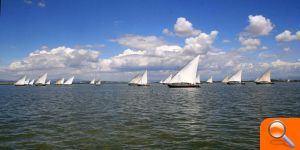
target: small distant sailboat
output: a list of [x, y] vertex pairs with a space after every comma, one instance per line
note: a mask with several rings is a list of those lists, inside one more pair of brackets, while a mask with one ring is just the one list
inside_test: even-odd
[[196, 78], [198, 66], [200, 55], [197, 56], [187, 64], [180, 70], [177, 72], [168, 84], [169, 87], [172, 88], [187, 88], [196, 87], [196, 88], [200, 87], [199, 84], [196, 84]]
[[91, 80], [89, 84], [93, 85], [94, 83], [95, 85], [95, 79], [94, 79], [92, 80]]
[[94, 84], [97, 85], [101, 85], [101, 80], [99, 80]]
[[147, 74], [147, 70], [141, 75], [136, 75], [129, 83], [129, 85], [144, 86], [149, 86], [148, 81]]
[[170, 81], [172, 80], [173, 75], [171, 73], [163, 82], [163, 84], [167, 84], [171, 82]]
[[200, 84], [201, 80], [200, 82], [200, 74], [198, 74], [196, 78], [196, 84]]
[[45, 74], [38, 78], [38, 79], [35, 83], [35, 85], [40, 86], [45, 86], [46, 85], [47, 73], [45, 73]]
[[64, 83], [64, 78], [61, 79], [55, 82], [55, 85], [63, 85]]
[[242, 82], [242, 70], [240, 70], [238, 71], [233, 75], [229, 78], [227, 84], [246, 84]]
[[227, 84], [229, 80], [229, 77], [227, 76], [222, 80], [222, 84], [223, 83]]
[[34, 79], [30, 81], [28, 85], [33, 86], [34, 84], [35, 79], [34, 81]]
[[209, 83], [213, 83], [213, 77], [211, 75], [210, 78], [205, 82]]
[[50, 85], [51, 84], [51, 80], [48, 80], [46, 83], [46, 85]]
[[147, 69], [139, 79], [137, 83], [137, 86], [149, 86], [148, 82], [148, 78], [147, 75], [148, 77]]
[[288, 79], [287, 82], [290, 82], [290, 79]]
[[26, 75], [24, 76], [14, 83], [15, 86], [24, 86], [26, 81]]
[[133, 79], [129, 81], [128, 85], [136, 85], [136, 84], [138, 81], [140, 77], [140, 74], [137, 74], [136, 77], [135, 75]]
[[271, 70], [267, 70], [260, 78], [257, 78], [259, 79], [254, 82], [257, 84], [273, 84], [273, 82], [271, 82]]
[[72, 76], [72, 77], [68, 79], [65, 83], [62, 84], [66, 85], [72, 85], [74, 78], [74, 76]]
[[28, 85], [30, 81], [29, 77], [26, 81], [25, 79], [25, 85]]

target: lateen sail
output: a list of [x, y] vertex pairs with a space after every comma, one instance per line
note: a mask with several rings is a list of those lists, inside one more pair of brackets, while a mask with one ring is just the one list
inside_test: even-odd
[[48, 80], [46, 83], [46, 85], [50, 85], [51, 84], [51, 80]]
[[67, 80], [64, 84], [67, 85], [71, 85], [73, 83], [74, 77], [73, 75], [72, 77]]
[[101, 80], [99, 80], [94, 84], [99, 85], [101, 84]]
[[213, 83], [212, 75], [207, 81], [207, 83]]
[[256, 82], [271, 82], [271, 70], [267, 70]]
[[243, 70], [239, 70], [239, 71], [234, 74], [234, 75], [229, 78], [228, 82], [237, 82], [241, 83], [242, 71]]
[[16, 86], [21, 85], [25, 85], [26, 76], [24, 76], [21, 78], [16, 82], [15, 83], [14, 85], [18, 85]]
[[94, 79], [90, 81], [90, 84], [95, 84], [95, 79]]
[[137, 82], [138, 85], [147, 85], [148, 83], [147, 74], [147, 70], [142, 74], [144, 75], [140, 76], [139, 80]]
[[200, 84], [200, 74], [198, 74], [196, 78], [196, 83], [199, 84]]
[[55, 82], [57, 83], [54, 84], [60, 85], [64, 84], [64, 78], [61, 79]]
[[28, 77], [27, 81], [26, 79], [24, 84], [27, 85], [29, 84], [30, 80]]
[[38, 84], [42, 85], [45, 85], [47, 77], [47, 73], [46, 73], [39, 78], [38, 79], [35, 84], [40, 85]]
[[229, 77], [227, 75], [222, 81], [222, 83], [228, 83], [229, 79]]
[[35, 80], [34, 79], [30, 81], [29, 84], [29, 85], [33, 85]]
[[132, 84], [137, 84], [138, 81], [140, 77], [140, 74], [139, 74], [135, 76], [134, 77], [129, 83]]
[[178, 72], [175, 75], [171, 80], [170, 83], [184, 83], [195, 84], [195, 82], [198, 66], [200, 55], [199, 55], [196, 57], [186, 65]]
[[172, 79], [172, 76], [174, 75], [170, 74], [163, 82], [163, 83], [167, 84], [168, 82], [169, 84]]

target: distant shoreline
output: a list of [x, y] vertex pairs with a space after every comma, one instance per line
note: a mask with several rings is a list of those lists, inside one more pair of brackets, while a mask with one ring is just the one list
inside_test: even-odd
[[[106, 84], [127, 84], [127, 82], [117, 81], [101, 81], [101, 83]], [[13, 85], [14, 83], [14, 81], [0, 81], [0, 85]], [[81, 81], [79, 82], [75, 82], [72, 84], [89, 84], [90, 81]], [[287, 82], [287, 80], [272, 80], [272, 82]], [[300, 82], [300, 80], [291, 80], [288, 82]], [[242, 81], [245, 82], [254, 82], [253, 80], [249, 80], [247, 81]], [[159, 81], [155, 81], [153, 82], [149, 82], [152, 83], [159, 83]], [[220, 83], [222, 81], [213, 81], [216, 83]], [[203, 83], [207, 81], [201, 81]]]

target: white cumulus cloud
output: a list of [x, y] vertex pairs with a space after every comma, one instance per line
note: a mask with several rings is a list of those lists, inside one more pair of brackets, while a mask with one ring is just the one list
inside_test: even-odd
[[254, 36], [260, 36], [267, 35], [271, 32], [274, 27], [270, 19], [263, 17], [265, 16], [259, 15], [254, 15], [256, 16], [249, 15], [248, 17], [249, 21], [249, 25], [246, 27], [246, 31], [250, 34]]
[[296, 40], [300, 40], [300, 31], [297, 31], [296, 34], [292, 34], [292, 32], [288, 30], [285, 30], [285, 31], [279, 34], [275, 37], [276, 40], [280, 42], [286, 42]]

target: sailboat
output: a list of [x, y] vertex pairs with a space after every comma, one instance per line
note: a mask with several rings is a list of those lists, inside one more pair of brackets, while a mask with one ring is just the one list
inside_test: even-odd
[[64, 83], [64, 78], [61, 79], [55, 82], [55, 85], [63, 85]]
[[147, 71], [147, 70], [141, 75], [139, 74], [134, 77], [129, 83], [129, 85], [144, 86], [149, 86], [148, 82]]
[[210, 78], [205, 82], [209, 83], [213, 83], [213, 79], [211, 75]]
[[171, 73], [163, 82], [163, 84], [167, 84], [170, 83], [171, 80], [173, 76]]
[[95, 79], [94, 79], [92, 80], [91, 80], [89, 84], [93, 84], [91, 85], [95, 84]]
[[147, 70], [143, 73], [142, 77], [141, 75], [140, 77], [136, 84], [138, 85], [136, 86], [149, 86], [148, 81], [148, 76], [147, 78], [148, 75]]
[[229, 80], [229, 77], [227, 76], [222, 80], [222, 84], [223, 83], [227, 84]]
[[50, 85], [51, 84], [51, 80], [48, 80], [46, 83], [46, 85]]
[[196, 84], [200, 84], [200, 75], [199, 73], [196, 77]]
[[273, 82], [271, 82], [271, 70], [268, 70], [265, 72], [264, 73], [260, 78], [259, 77], [257, 81], [254, 82], [257, 84], [273, 84]]
[[28, 77], [27, 81], [26, 79], [24, 84], [27, 85], [29, 84], [30, 80]]
[[134, 78], [131, 78], [133, 79], [129, 81], [128, 85], [136, 85], [136, 84], [140, 78], [141, 75], [140, 74], [136, 74], [138, 75], [134, 76]]
[[26, 75], [24, 76], [18, 80], [13, 84], [16, 86], [24, 86], [25, 84], [26, 79]]
[[35, 85], [40, 86], [45, 86], [46, 85], [47, 73], [45, 73], [45, 74], [38, 78], [38, 79], [35, 83]]
[[241, 79], [242, 75], [242, 70], [237, 71], [234, 75], [233, 75], [229, 78], [227, 84], [246, 84], [244, 83], [243, 83]]
[[28, 85], [29, 85], [33, 86], [34, 84], [35, 79], [34, 81], [34, 79], [30, 81]]
[[74, 78], [74, 76], [72, 76], [72, 77], [67, 80], [67, 81], [62, 84], [66, 85], [72, 85]]
[[101, 80], [99, 80], [94, 84], [97, 85], [101, 85]]
[[175, 74], [174, 76], [168, 84], [169, 87], [172, 88], [183, 88], [196, 87], [200, 87], [199, 84], [196, 84], [196, 77], [198, 66], [200, 55], [198, 55], [191, 61]]
[[160, 80], [159, 83], [162, 84], [163, 84], [163, 80]]

